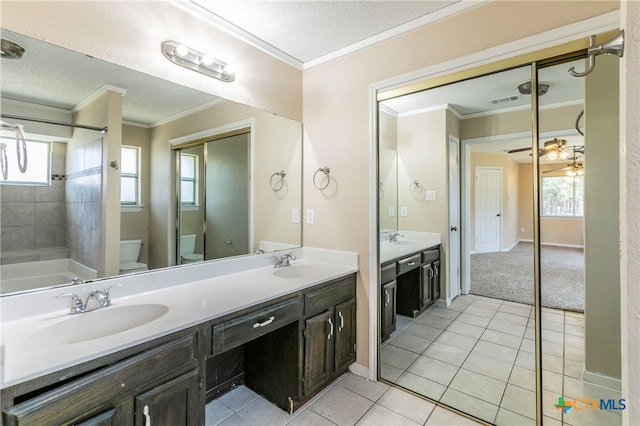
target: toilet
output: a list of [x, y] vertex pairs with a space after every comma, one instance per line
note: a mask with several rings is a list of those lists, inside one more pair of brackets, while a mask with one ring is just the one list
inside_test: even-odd
[[142, 240], [138, 239], [133, 240], [120, 240], [120, 259], [119, 270], [120, 274], [125, 274], [148, 270], [147, 264], [143, 263], [137, 261], [139, 256], [141, 245], [142, 247]]
[[204, 260], [204, 255], [195, 253], [196, 234], [189, 234], [181, 236], [180, 247], [181, 263], [184, 264], [200, 262]]

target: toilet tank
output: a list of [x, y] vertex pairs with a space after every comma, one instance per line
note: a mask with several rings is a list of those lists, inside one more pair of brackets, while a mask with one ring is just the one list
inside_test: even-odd
[[139, 256], [140, 250], [142, 244], [142, 240], [138, 239], [133, 240], [124, 240], [120, 241], [120, 263], [137, 262]]
[[180, 248], [180, 255], [193, 254], [195, 250], [196, 235], [194, 234], [181, 235]]

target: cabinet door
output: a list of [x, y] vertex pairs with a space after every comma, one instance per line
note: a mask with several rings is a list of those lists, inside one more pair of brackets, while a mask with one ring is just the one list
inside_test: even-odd
[[329, 379], [333, 370], [334, 361], [333, 357], [335, 324], [333, 322], [333, 309], [332, 309], [305, 320], [304, 340], [304, 362], [303, 393], [306, 395]]
[[351, 299], [340, 304], [335, 307], [335, 371], [339, 371], [345, 368], [350, 364], [355, 361], [356, 353], [355, 347], [356, 329], [356, 306], [355, 299]]
[[440, 260], [437, 260], [433, 262], [433, 270], [432, 289], [433, 299], [434, 301], [440, 298]]
[[196, 425], [200, 424], [199, 401], [199, 384], [198, 369], [176, 378], [135, 397], [135, 426], [152, 426], [165, 425], [170, 426], [187, 425]]
[[422, 266], [422, 287], [421, 285], [422, 293], [421, 299], [422, 301], [422, 309], [426, 308], [434, 302], [433, 293], [433, 284], [434, 270], [433, 265], [434, 264], [430, 263]]
[[381, 332], [383, 341], [387, 339], [391, 333], [395, 332], [396, 326], [396, 293], [397, 285], [395, 280], [382, 286], [381, 299]]

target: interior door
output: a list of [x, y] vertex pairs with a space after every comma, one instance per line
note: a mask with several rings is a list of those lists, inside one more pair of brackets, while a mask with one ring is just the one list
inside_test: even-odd
[[501, 250], [501, 223], [502, 179], [502, 170], [498, 168], [475, 167], [475, 174], [475, 253], [497, 252]]
[[448, 169], [449, 173], [449, 247], [448, 260], [449, 294], [448, 298], [452, 299], [460, 294], [460, 244], [461, 240], [460, 233], [460, 177], [459, 144], [459, 140], [453, 136], [449, 134], [449, 165]]

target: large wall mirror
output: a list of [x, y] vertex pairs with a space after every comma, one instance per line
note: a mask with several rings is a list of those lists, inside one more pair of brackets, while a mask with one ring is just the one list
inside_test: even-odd
[[[582, 398], [592, 390], [620, 399], [619, 262], [617, 256], [618, 218], [618, 58], [604, 58], [587, 78], [573, 78], [567, 72], [568, 68], [585, 69], [584, 61], [576, 56], [566, 62], [526, 65], [379, 102], [379, 176], [380, 232], [396, 229], [407, 236], [412, 230], [441, 234], [439, 298], [419, 311], [400, 312], [404, 297], [423, 296], [433, 275], [423, 252], [411, 252], [399, 244], [399, 258], [381, 258], [379, 375], [382, 379], [492, 424], [580, 423], [621, 424], [619, 412], [567, 413], [557, 409], [559, 394], [568, 399]], [[531, 69], [538, 65], [538, 109], [532, 119]], [[534, 257], [539, 256], [541, 299], [535, 304]], [[416, 182], [438, 194], [431, 201], [415, 196]], [[536, 384], [542, 383], [542, 412], [536, 412]], [[533, 122], [537, 123], [539, 152], [532, 152]], [[422, 274], [407, 267], [403, 259], [424, 264]], [[538, 344], [542, 355], [541, 371], [536, 371], [535, 353]], [[533, 197], [540, 199], [540, 215], [534, 218]], [[460, 161], [455, 161], [456, 151], [452, 139], [460, 142]], [[539, 245], [533, 245], [536, 222], [540, 232]], [[397, 176], [397, 187], [387, 183], [390, 175]], [[462, 265], [459, 280], [451, 264]], [[389, 193], [397, 193], [396, 205], [388, 201]], [[455, 231], [452, 213], [460, 213]], [[390, 221], [394, 208], [402, 213]], [[541, 332], [538, 339], [535, 332], [538, 320]], [[387, 158], [395, 151], [397, 160]], [[460, 190], [451, 191], [459, 181]]]
[[[2, 30], [2, 38], [16, 42], [26, 50], [21, 59], [2, 59], [2, 122], [23, 125], [28, 145], [29, 171], [42, 171], [40, 180], [21, 175], [15, 163], [15, 134], [2, 130], [2, 142], [7, 147], [9, 174], [0, 186], [2, 239], [0, 248], [2, 295], [70, 284], [75, 277], [89, 280], [189, 263], [301, 246], [301, 225], [292, 219], [301, 207], [302, 123], [207, 94], [10, 31]], [[245, 142], [227, 145], [221, 142], [230, 132]], [[233, 235], [226, 235], [230, 216], [238, 221]], [[242, 156], [243, 170], [233, 172], [230, 168]], [[93, 128], [63, 126], [58, 123], [85, 125]], [[229, 195], [223, 201], [221, 188]], [[225, 149], [232, 145], [240, 149]]]

